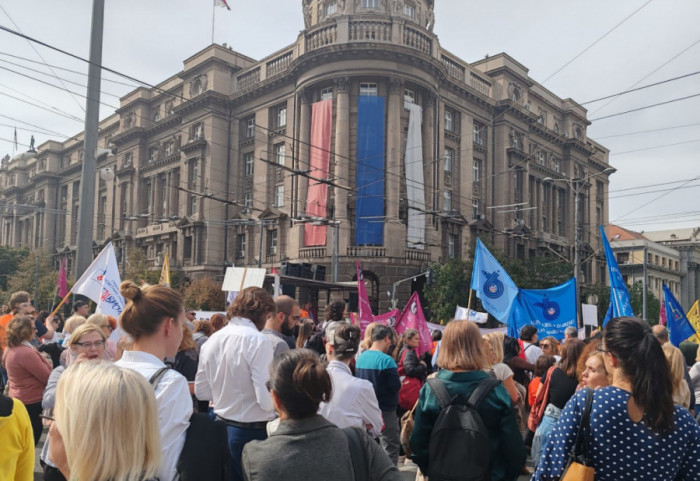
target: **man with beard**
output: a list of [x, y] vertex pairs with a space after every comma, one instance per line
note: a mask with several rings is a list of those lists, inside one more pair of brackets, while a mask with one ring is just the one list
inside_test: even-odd
[[277, 308], [277, 313], [269, 317], [266, 322], [265, 327], [261, 332], [271, 341], [274, 349], [274, 357], [278, 356], [289, 349], [288, 338], [293, 335], [293, 328], [299, 323], [301, 311], [298, 302], [286, 295], [282, 295], [275, 298], [275, 304]]

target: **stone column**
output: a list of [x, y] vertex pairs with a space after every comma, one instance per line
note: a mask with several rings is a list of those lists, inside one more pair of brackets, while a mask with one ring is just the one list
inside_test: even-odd
[[401, 176], [402, 149], [401, 114], [403, 107], [403, 81], [392, 77], [389, 81], [389, 93], [387, 105], [387, 122], [386, 153], [385, 210], [386, 220], [392, 222], [384, 222], [384, 243], [388, 257], [402, 257], [405, 249], [405, 230], [403, 225], [398, 223], [400, 198], [402, 175]]
[[[439, 207], [434, 204], [435, 193], [439, 186], [439, 179], [436, 178], [436, 172], [440, 172], [440, 166], [439, 157], [443, 154], [438, 152], [439, 142], [436, 146], [435, 125], [435, 113], [436, 102], [438, 98], [433, 92], [425, 92], [423, 106], [423, 138], [424, 178], [426, 210], [433, 210]], [[432, 226], [432, 215], [426, 215], [425, 220], [425, 233], [426, 251], [433, 253], [432, 259], [435, 260], [442, 255], [440, 249], [432, 246], [440, 243], [439, 234]]]
[[[309, 170], [310, 166], [310, 153], [311, 105], [310, 99], [311, 93], [308, 89], [301, 89], [297, 94], [299, 102], [299, 136], [297, 164], [294, 168], [304, 171]], [[304, 247], [304, 224], [294, 224], [289, 230], [289, 242], [286, 243], [288, 252], [287, 257], [293, 259], [298, 257], [299, 249]], [[296, 201], [296, 215], [299, 216], [306, 214], [306, 204], [309, 179], [302, 176], [297, 176]]]
[[[334, 80], [336, 91], [336, 107], [334, 175], [334, 181], [338, 184], [351, 187], [350, 178], [350, 108], [349, 77], [341, 77]], [[338, 255], [346, 253], [350, 236], [341, 234], [344, 232], [349, 234], [350, 228], [347, 211], [348, 191], [344, 189], [333, 187], [335, 219], [341, 222], [338, 244]], [[333, 227], [328, 227], [327, 232], [327, 245], [332, 251], [333, 247]]]

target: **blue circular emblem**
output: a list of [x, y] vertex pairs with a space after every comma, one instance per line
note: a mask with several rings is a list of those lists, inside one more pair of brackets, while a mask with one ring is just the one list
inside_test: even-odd
[[488, 278], [484, 285], [482, 290], [485, 295], [491, 299], [496, 299], [502, 296], [504, 292], [504, 286], [502, 282], [498, 280], [498, 273], [491, 273]]

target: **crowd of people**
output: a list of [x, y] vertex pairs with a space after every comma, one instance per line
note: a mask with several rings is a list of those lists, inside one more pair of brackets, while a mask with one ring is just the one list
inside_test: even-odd
[[[39, 457], [47, 481], [130, 481], [194, 479], [223, 481], [295, 479], [400, 480], [398, 465], [414, 462], [420, 475], [432, 480], [463, 479], [511, 481], [528, 472], [534, 481], [558, 480], [581, 443], [578, 432], [583, 432], [587, 463], [595, 469], [595, 480], [691, 480], [700, 472], [700, 427], [694, 417], [700, 407], [700, 348], [691, 362], [668, 341], [668, 331], [635, 318], [612, 319], [604, 330], [582, 340], [576, 328], [567, 329], [562, 340], [549, 336], [539, 339], [536, 326], [524, 326], [518, 340], [495, 331], [485, 334], [471, 321], [453, 321], [432, 336], [432, 349], [422, 353], [419, 331], [410, 328], [399, 334], [390, 326], [372, 322], [363, 330], [349, 322], [344, 300], [331, 300], [320, 317], [310, 302], [303, 305], [285, 294], [274, 299], [265, 289], [253, 287], [241, 291], [225, 312], [200, 321], [175, 290], [163, 285], [143, 286], [126, 280], [119, 289], [127, 302], [119, 320], [89, 311], [89, 303], [78, 302], [67, 321], [34, 309], [28, 292], [13, 293], [5, 316], [0, 317], [1, 379], [5, 393], [0, 395], [0, 480], [33, 480], [35, 449], [47, 425], [48, 434]], [[126, 334], [115, 343], [110, 337], [118, 326]]]

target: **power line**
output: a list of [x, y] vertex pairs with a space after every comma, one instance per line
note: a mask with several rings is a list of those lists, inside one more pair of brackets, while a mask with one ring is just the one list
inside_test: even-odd
[[692, 95], [666, 101], [630, 110], [596, 118], [589, 119], [591, 122], [609, 118], [626, 114], [643, 110], [676, 102], [681, 101], [700, 96], [700, 93]]
[[612, 138], [629, 136], [634, 135], [670, 130], [695, 126], [700, 126], [700, 123], [693, 123], [691, 124], [687, 124], [669, 127], [660, 128], [656, 129], [652, 129], [641, 131], [618, 134], [599, 137], [596, 137], [597, 140], [607, 139]]
[[630, 89], [603, 97], [596, 99], [580, 103], [580, 105], [583, 105], [600, 101], [630, 93], [641, 90], [660, 85], [681, 79], [700, 74], [700, 70], [695, 72], [691, 73], [669, 79], [646, 85], [641, 87]]
[[662, 148], [670, 147], [687, 144], [691, 143], [700, 142], [700, 139], [693, 140], [674, 143], [655, 146], [645, 148], [630, 150], [629, 151], [617, 152], [610, 154], [611, 156], [615, 155], [617, 156], [637, 152], [657, 149]]

